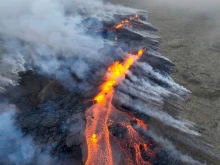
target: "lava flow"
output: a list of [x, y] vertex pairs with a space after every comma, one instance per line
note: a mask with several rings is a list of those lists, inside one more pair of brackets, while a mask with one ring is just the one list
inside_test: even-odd
[[118, 24], [114, 26], [116, 27], [114, 28], [119, 29], [125, 26], [126, 25], [130, 25], [131, 29], [133, 26], [134, 25], [139, 25], [137, 23], [135, 24], [136, 23], [128, 24], [131, 23], [132, 20], [137, 19], [141, 19], [138, 17], [140, 16], [136, 14], [134, 17], [129, 17], [131, 18], [123, 20]]
[[[109, 28], [107, 28], [95, 30], [96, 33], [106, 31], [104, 30], [111, 31], [121, 30], [125, 27], [130, 27], [130, 28], [142, 26], [143, 25], [139, 23], [136, 21], [141, 19], [140, 18], [138, 14], [135, 14], [137, 15], [131, 17], [127, 19], [121, 20], [120, 23], [117, 24]], [[89, 30], [94, 30], [92, 29], [96, 27], [96, 26], [92, 26], [87, 29]]]
[[[120, 81], [125, 78], [126, 73], [127, 73], [129, 68], [141, 57], [146, 49], [141, 49], [135, 54], [128, 54], [127, 58], [122, 63], [118, 61], [109, 66], [106, 74], [104, 83], [100, 87], [100, 92], [95, 96], [94, 100], [96, 103], [86, 111], [86, 117], [87, 123], [85, 133], [86, 140], [87, 146], [87, 156], [86, 165], [114, 165], [112, 149], [110, 142], [110, 138], [109, 125], [114, 122], [111, 118], [110, 120], [110, 116], [113, 112], [116, 112], [112, 104], [112, 100], [114, 92], [114, 87], [119, 84]], [[135, 138], [132, 140], [130, 140], [136, 152], [136, 159], [135, 163], [131, 163], [132, 158], [128, 158], [127, 164], [150, 164], [148, 163], [143, 163], [144, 160], [140, 161], [140, 143], [137, 139], [135, 132], [131, 126], [127, 122], [126, 126], [129, 132], [128, 138]], [[140, 126], [143, 126], [144, 129], [147, 128], [141, 121], [137, 120], [137, 124], [141, 123]], [[123, 143], [125, 142], [119, 142], [119, 145]], [[146, 148], [146, 144], [142, 145]], [[120, 148], [123, 149], [123, 147]]]

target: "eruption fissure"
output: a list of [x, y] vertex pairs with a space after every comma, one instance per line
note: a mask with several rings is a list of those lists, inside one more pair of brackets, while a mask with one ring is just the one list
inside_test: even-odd
[[[1, 1], [0, 38], [1, 47], [0, 68], [0, 95], [3, 99], [0, 103], [0, 140], [0, 160], [0, 164], [45, 164], [49, 165], [64, 164], [82, 164], [82, 158], [85, 165], [139, 165], [162, 164], [177, 165], [181, 161], [193, 164], [199, 164], [189, 156], [181, 153], [182, 147], [184, 152], [190, 147], [197, 154], [204, 145], [200, 146], [200, 142], [191, 138], [199, 134], [193, 130], [194, 125], [190, 122], [180, 120], [177, 116], [180, 109], [178, 100], [184, 98], [190, 92], [183, 87], [175, 83], [171, 77], [172, 69], [174, 65], [170, 60], [160, 55], [158, 51], [159, 38], [152, 33], [158, 30], [148, 22], [146, 11], [139, 10], [103, 2], [105, 0], [37, 0], [33, 1], [23, 0], [17, 0], [13, 3], [9, 1]], [[89, 91], [94, 91], [96, 80], [102, 73], [105, 63], [109, 64], [102, 78], [100, 87], [92, 100], [93, 104], [86, 111], [84, 116], [83, 112], [87, 106], [83, 104], [88, 99]], [[165, 138], [175, 139], [176, 147]], [[10, 108], [9, 104], [15, 104], [16, 108]], [[106, 62], [113, 59], [121, 59], [118, 61]], [[85, 135], [80, 133], [85, 128]], [[85, 139], [83, 145], [81, 139]]]
[[[127, 25], [130, 25], [131, 29], [133, 26], [140, 26], [140, 24], [132, 22], [134, 23], [131, 23], [131, 21], [136, 20], [140, 20], [139, 15], [137, 14], [133, 17], [131, 17], [128, 19], [123, 20], [118, 24], [114, 26], [116, 29], [119, 29]], [[132, 24], [129, 24], [130, 23]]]
[[[146, 48], [138, 50], [137, 54], [128, 54], [127, 58], [122, 63], [117, 61], [107, 68], [108, 70], [105, 76], [105, 81], [100, 87], [100, 91], [93, 100], [97, 102], [90, 108], [86, 112], [86, 117], [87, 123], [85, 133], [86, 140], [87, 146], [87, 156], [86, 165], [113, 165], [114, 160], [112, 151], [109, 128], [107, 128], [115, 122], [111, 118], [111, 114], [118, 111], [112, 106], [112, 100], [114, 92], [114, 87], [119, 84], [120, 81], [125, 78], [125, 76], [129, 69], [134, 63], [136, 61], [142, 56]], [[132, 127], [128, 120], [127, 123], [122, 124], [128, 131], [127, 140], [131, 140], [130, 141], [129, 147], [133, 147], [136, 155], [135, 163], [129, 154], [125, 154], [127, 159], [124, 158], [125, 164], [150, 164], [142, 160], [141, 156], [140, 145], [146, 146], [143, 140], [139, 140], [138, 134]], [[137, 124], [141, 126], [145, 130], [147, 127], [143, 122], [137, 119]], [[122, 141], [118, 143], [122, 146], [128, 146], [126, 141]], [[140, 144], [141, 141], [143, 142]]]
[[[120, 21], [121, 22], [109, 28], [106, 28], [95, 30], [96, 34], [98, 32], [102, 32], [106, 30], [108, 31], [112, 31], [121, 30], [126, 27], [128, 27], [132, 29], [134, 27], [139, 27], [144, 25], [140, 23], [138, 23], [138, 21], [140, 22], [141, 20], [140, 21], [140, 17], [137, 13], [135, 16], [132, 16], [127, 19], [124, 19]], [[91, 26], [87, 29], [90, 30], [92, 30], [97, 27], [95, 26]], [[119, 39], [116, 36], [115, 40]]]

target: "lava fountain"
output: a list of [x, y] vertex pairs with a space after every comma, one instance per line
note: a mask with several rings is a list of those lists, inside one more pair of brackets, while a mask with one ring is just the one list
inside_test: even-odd
[[[113, 120], [110, 119], [110, 115], [115, 111], [112, 104], [112, 100], [114, 92], [114, 87], [119, 84], [120, 81], [125, 78], [125, 76], [129, 69], [134, 63], [136, 61], [141, 57], [146, 49], [139, 49], [136, 54], [129, 54], [126, 58], [123, 63], [117, 61], [108, 67], [107, 73], [105, 75], [105, 79], [104, 83], [100, 87], [100, 92], [95, 96], [94, 100], [96, 103], [86, 111], [86, 117], [87, 123], [85, 133], [86, 140], [87, 146], [87, 156], [86, 165], [113, 165], [113, 155], [111, 146], [110, 141], [110, 133], [108, 127], [112, 124]], [[136, 159], [139, 159], [135, 162], [141, 165], [145, 163], [138, 163], [140, 158], [140, 151], [138, 143], [138, 141], [134, 139], [135, 140], [129, 140], [135, 144], [133, 144], [135, 148], [136, 152]], [[133, 133], [135, 132], [129, 122], [121, 123], [127, 128], [129, 132], [128, 136], [132, 139], [132, 136], [137, 136]], [[144, 124], [137, 120], [137, 123], [141, 123], [140, 126], [146, 127]], [[130, 165], [131, 163], [130, 158], [128, 158]], [[146, 144], [142, 145], [146, 147]], [[138, 137], [133, 137], [136, 138]]]

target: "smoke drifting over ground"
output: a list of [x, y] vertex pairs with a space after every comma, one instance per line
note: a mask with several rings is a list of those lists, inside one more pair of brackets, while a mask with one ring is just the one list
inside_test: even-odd
[[[83, 18], [78, 13], [76, 6], [78, 6], [76, 1], [71, 9], [74, 14], [69, 16], [65, 13], [67, 12], [66, 5], [67, 1], [49, 1], [51, 0], [43, 1], [23, 1], [13, 1], [1, 2], [0, 26], [1, 38], [1, 47], [2, 51], [1, 58], [1, 86], [3, 86], [16, 83], [16, 77], [12, 78], [18, 72], [37, 67], [40, 72], [57, 77], [59, 79], [65, 77], [70, 80], [70, 70], [68, 73], [67, 60], [57, 59], [61, 55], [67, 57], [81, 57], [78, 65], [76, 60], [74, 66], [81, 65], [81, 69], [77, 71], [79, 76], [83, 77], [84, 72], [88, 66], [87, 62], [83, 58], [92, 61], [97, 61], [100, 55], [98, 51], [103, 45], [103, 40], [99, 37], [92, 37], [86, 34], [86, 29], [82, 24]], [[63, 71], [59, 69], [64, 66]], [[68, 67], [72, 67], [72, 64]], [[5, 74], [11, 72], [11, 74]]]
[[[1, 71], [0, 75], [2, 87], [16, 83], [18, 72], [38, 67], [37, 68], [39, 72], [55, 77], [60, 80], [64, 78], [68, 81], [71, 81], [67, 88], [72, 89], [76, 87], [71, 79], [72, 70], [70, 68], [80, 66], [79, 70], [75, 74], [81, 78], [85, 78], [89, 67], [89, 63], [100, 63], [101, 58], [103, 64], [106, 59], [99, 51], [104, 45], [104, 39], [98, 35], [94, 36], [88, 35], [88, 28], [96, 22], [87, 20], [87, 26], [85, 26], [85, 19], [93, 18], [106, 21], [113, 20], [114, 13], [115, 14], [135, 12], [137, 10], [111, 5], [103, 5], [103, 2], [98, 0], [92, 1], [88, 0], [83, 2], [79, 1], [57, 0], [54, 1], [50, 0], [42, 1], [38, 0], [32, 1], [12, 1], [1, 2], [0, 8], [1, 12], [0, 20], [1, 46], [2, 51], [1, 56]], [[97, 27], [102, 28], [102, 22]]]
[[[87, 95], [93, 95], [94, 91], [93, 86], [97, 87], [103, 79], [104, 74], [108, 65], [115, 61], [124, 59], [126, 55], [133, 51], [142, 50], [147, 44], [146, 52], [142, 52], [143, 56], [143, 62], [138, 62], [127, 76], [124, 81], [120, 81], [119, 87], [117, 89], [120, 97], [115, 102], [130, 108], [129, 113], [139, 113], [145, 116], [156, 119], [175, 130], [194, 135], [200, 135], [193, 128], [193, 123], [182, 121], [163, 110], [166, 99], [170, 97], [180, 99], [190, 92], [182, 86], [174, 82], [170, 75], [173, 66], [172, 62], [157, 53], [157, 37], [150, 34], [156, 30], [146, 19], [146, 12], [139, 10], [113, 5], [109, 3], [104, 3], [99, 0], [35, 0], [31, 1], [27, 0], [11, 0], [0, 3], [0, 92], [4, 94], [12, 86], [21, 85], [19, 80], [21, 73], [31, 70], [44, 77], [46, 84], [42, 83], [43, 89], [37, 89], [37, 98], [49, 91], [54, 81], [66, 89], [64, 96], [56, 95], [56, 100], [51, 101], [54, 103], [41, 102], [35, 107], [30, 107], [30, 111], [21, 115], [32, 118], [33, 116], [40, 120], [33, 120], [33, 123], [37, 125], [33, 130], [28, 128], [28, 124], [24, 122], [22, 131], [15, 126], [14, 118], [16, 109], [11, 107], [7, 104], [1, 104], [0, 107], [3, 111], [0, 115], [0, 137], [4, 143], [13, 141], [16, 145], [12, 147], [14, 151], [1, 152], [10, 148], [4, 144], [0, 145], [0, 157], [6, 157], [11, 162], [17, 164], [27, 164], [33, 162], [40, 164], [54, 164], [55, 156], [50, 156], [49, 151], [42, 151], [35, 143], [31, 136], [24, 136], [22, 132], [30, 133], [34, 132], [35, 137], [39, 137], [50, 136], [45, 139], [53, 143], [54, 153], [64, 152], [70, 154], [76, 150], [74, 147], [78, 149], [76, 154], [78, 158], [82, 158], [80, 147], [82, 140], [78, 136], [83, 129], [84, 123], [82, 115], [85, 110], [85, 106], [81, 106]], [[161, 138], [149, 133], [148, 135], [165, 146], [169, 144], [169, 149], [175, 152], [174, 159], [180, 156], [182, 160], [192, 164], [199, 163], [192, 158], [181, 154], [172, 144]], [[128, 17], [134, 24], [134, 31], [132, 26], [123, 27], [117, 31], [115, 24]], [[67, 129], [72, 121], [77, 128]], [[45, 134], [38, 131], [38, 127], [44, 129]], [[73, 97], [69, 91], [78, 93]], [[75, 116], [69, 119], [70, 115]], [[131, 15], [135, 15], [131, 20]], [[63, 137], [59, 137], [60, 133]]]
[[201, 16], [202, 19], [207, 19], [211, 20], [215, 22], [215, 27], [206, 31], [205, 33], [209, 34], [209, 38], [206, 39], [209, 40], [219, 40], [220, 36], [220, 1], [216, 0], [211, 0], [207, 1], [201, 0], [183, 0], [185, 1], [179, 0], [138, 0], [136, 1], [132, 0], [126, 1], [122, 0], [115, 2], [117, 1], [112, 0], [113, 2], [123, 4], [123, 5], [135, 7], [144, 10], [149, 10], [149, 12], [156, 10], [162, 10], [160, 11], [171, 10], [174, 16], [175, 15], [176, 15], [182, 18], [185, 16], [190, 17]]
[[0, 156], [0, 163], [7, 164], [7, 163], [14, 164], [30, 164], [31, 162], [35, 162], [40, 165], [44, 164], [45, 165], [50, 165], [54, 164], [54, 158], [51, 157], [48, 151], [41, 151], [41, 149], [35, 145], [33, 140], [32, 137], [28, 136], [24, 136], [22, 132], [19, 128], [18, 129], [15, 122], [16, 114], [16, 109], [14, 105], [10, 105], [7, 103], [1, 103], [0, 106], [0, 113], [1, 111], [0, 118], [1, 121], [0, 126], [0, 151], [1, 149]]
[[[144, 132], [147, 134], [151, 136], [155, 141], [159, 143], [166, 148], [167, 151], [171, 153], [174, 157], [179, 157], [180, 160], [187, 163], [195, 165], [201, 165], [202, 163], [193, 159], [193, 158], [187, 155], [182, 154], [180, 151], [178, 151], [174, 145], [169, 140], [165, 139], [164, 138], [157, 135], [153, 132], [151, 131], [147, 131], [149, 132]], [[204, 165], [206, 164], [205, 162]]]

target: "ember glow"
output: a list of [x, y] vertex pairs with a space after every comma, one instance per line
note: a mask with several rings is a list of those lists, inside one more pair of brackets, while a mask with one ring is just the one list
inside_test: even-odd
[[[138, 14], [134, 15], [136, 16], [129, 17], [131, 18], [121, 20], [120, 23], [117, 24], [109, 28], [107, 28], [95, 30], [95, 33], [103, 32], [104, 30], [111, 31], [121, 30], [126, 27], [129, 27], [130, 28], [142, 26], [143, 25], [137, 22], [140, 20], [140, 19]], [[96, 26], [92, 26], [87, 29], [89, 30], [94, 30], [92, 29], [96, 28]], [[118, 37], [114, 37], [116, 38], [113, 40], [117, 41], [118, 39]]]
[[118, 29], [123, 28], [121, 27], [128, 26], [129, 25], [131, 29], [133, 26], [134, 25], [138, 25], [136, 23], [132, 23], [132, 21], [136, 19], [141, 19], [138, 17], [140, 16], [136, 14], [134, 17], [130, 17], [129, 19], [125, 19], [120, 22], [119, 24], [115, 25], [115, 28]]
[[[146, 49], [145, 48], [138, 50], [137, 54], [129, 54], [123, 62], [117, 61], [110, 66], [109, 66], [106, 74], [104, 83], [100, 87], [100, 91], [93, 100], [97, 102], [90, 108], [86, 112], [86, 117], [87, 123], [85, 132], [87, 147], [87, 156], [86, 165], [114, 165], [113, 151], [112, 151], [109, 128], [108, 127], [113, 124], [116, 119], [112, 119], [111, 114], [116, 114], [116, 116], [122, 113], [115, 109], [112, 104], [112, 100], [114, 92], [114, 87], [119, 84], [121, 80], [123, 80], [130, 67], [141, 57]], [[127, 140], [117, 141], [121, 149], [125, 156], [121, 161], [124, 164], [139, 164], [141, 165], [150, 163], [144, 161], [141, 156], [140, 146], [144, 146], [145, 150], [147, 150], [147, 145], [144, 141], [138, 134], [131, 125], [129, 120], [127, 118], [126, 122], [121, 122], [122, 126], [126, 127], [128, 132], [126, 136]], [[124, 147], [128, 146], [126, 143], [129, 143], [129, 146], [134, 149], [136, 159], [133, 161], [131, 153], [128, 153]], [[143, 122], [137, 119], [137, 124], [144, 129], [148, 128]], [[126, 113], [124, 116], [128, 116]]]

